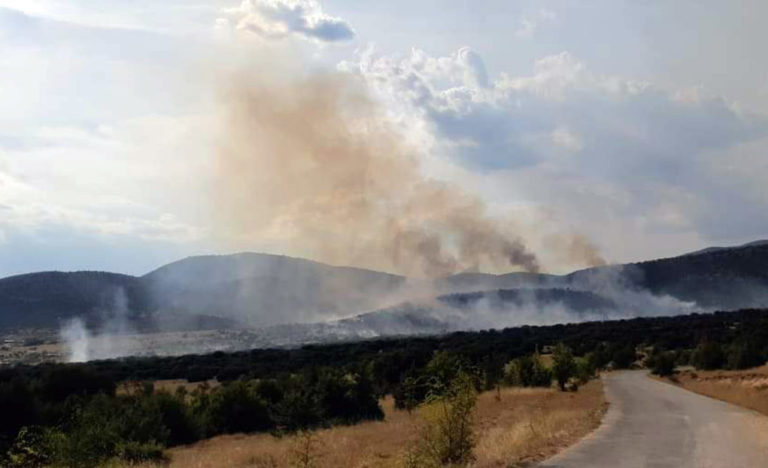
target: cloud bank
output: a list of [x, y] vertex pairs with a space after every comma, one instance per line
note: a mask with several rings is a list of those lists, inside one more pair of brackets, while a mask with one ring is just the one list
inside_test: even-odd
[[767, 177], [765, 166], [754, 159], [767, 149], [768, 119], [748, 112], [699, 88], [668, 90], [649, 82], [596, 73], [567, 51], [537, 60], [530, 75], [488, 77], [481, 56], [465, 47], [448, 56], [433, 56], [417, 48], [405, 56], [377, 54], [370, 50], [362, 53], [357, 61], [342, 62], [340, 68], [363, 78], [411, 129], [422, 129], [434, 148], [455, 166], [458, 176], [475, 182], [477, 190], [489, 197], [527, 205], [551, 207], [559, 218], [589, 234], [610, 251], [625, 255], [636, 246], [622, 247], [619, 237], [639, 239], [641, 231], [652, 246], [654, 235], [677, 236], [682, 244], [699, 244], [704, 239], [719, 239], [739, 231], [746, 238], [768, 233], [768, 222], [756, 212], [766, 208], [766, 191], [755, 186], [756, 177]]
[[318, 2], [314, 0], [245, 0], [237, 7], [224, 10], [224, 17], [219, 19], [219, 25], [225, 25], [231, 22], [237, 29], [251, 32], [265, 39], [274, 40], [295, 36], [319, 42], [338, 42], [351, 40], [355, 36], [354, 29], [343, 19], [331, 16], [325, 13]]

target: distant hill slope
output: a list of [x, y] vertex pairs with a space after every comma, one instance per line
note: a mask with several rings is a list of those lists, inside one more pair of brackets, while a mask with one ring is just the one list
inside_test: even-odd
[[617, 302], [617, 292], [640, 290], [692, 302], [703, 308], [735, 309], [768, 305], [768, 241], [760, 241], [737, 247], [707, 249], [676, 257], [631, 264], [584, 269], [565, 276], [521, 273], [504, 274], [464, 273], [426, 283], [408, 281], [401, 276], [355, 268], [331, 266], [307, 260], [275, 255], [245, 253], [232, 255], [191, 257], [164, 266], [141, 277], [101, 272], [42, 272], [0, 279], [0, 327], [37, 326], [56, 327], [64, 320], [76, 316], [84, 317], [88, 323], [97, 325], [118, 316], [128, 317], [142, 328], [149, 328], [149, 322], [175, 329], [243, 325], [259, 327], [353, 317], [367, 311], [391, 310], [404, 301], [400, 294], [405, 286], [431, 292], [435, 296], [443, 294], [536, 288], [587, 291], [605, 300]]
[[588, 291], [583, 291], [553, 288], [533, 288], [529, 289], [507, 289], [451, 294], [440, 296], [431, 304], [406, 304], [360, 315], [336, 322], [341, 328], [348, 328], [347, 334], [354, 332], [362, 336], [368, 335], [429, 334], [460, 330], [499, 328], [527, 324], [549, 324], [561, 321], [582, 321], [588, 318], [600, 318], [615, 308], [616, 304], [611, 300]]
[[52, 326], [63, 320], [79, 315], [94, 316], [101, 310], [113, 309], [127, 306], [128, 296], [141, 295], [137, 290], [139, 286], [135, 277], [113, 273], [84, 271], [67, 273], [59, 272], [43, 272], [14, 276], [0, 279], [0, 327], [17, 326]]
[[768, 241], [758, 241], [737, 247], [708, 249], [675, 257], [648, 261], [624, 265], [593, 268], [575, 272], [566, 276], [567, 284], [591, 289], [608, 279], [630, 287], [647, 290], [656, 295], [666, 294], [681, 300], [695, 302], [701, 307], [727, 309], [762, 307], [768, 305]]
[[142, 277], [140, 281], [149, 295], [152, 310], [177, 310], [232, 318], [253, 326], [264, 326], [287, 323], [324, 320], [378, 307], [404, 283], [405, 279], [399, 276], [351, 267], [337, 267], [302, 259], [266, 254], [244, 253], [235, 255], [191, 257], [162, 267]]

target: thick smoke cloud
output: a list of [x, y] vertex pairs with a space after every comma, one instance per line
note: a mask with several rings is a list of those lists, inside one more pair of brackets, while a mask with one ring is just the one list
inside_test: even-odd
[[[264, 79], [240, 80], [230, 87], [226, 97], [227, 120], [221, 140], [216, 181], [216, 228], [227, 237], [241, 242], [279, 240], [310, 257], [326, 262], [375, 268], [420, 277], [442, 276], [466, 270], [522, 270], [536, 273], [541, 268], [537, 257], [518, 234], [519, 224], [513, 219], [491, 217], [480, 198], [453, 184], [424, 176], [419, 163], [419, 152], [408, 145], [369, 98], [361, 84], [342, 74], [315, 75], [281, 83]], [[585, 264], [601, 264], [602, 260], [589, 243], [579, 238], [552, 247], [580, 257]]]
[[388, 106], [398, 109], [413, 129], [426, 128], [441, 152], [470, 174], [483, 173], [482, 189], [497, 199], [513, 199], [520, 203], [551, 207], [562, 224], [571, 225], [597, 243], [609, 258], [640, 259], [666, 255], [714, 243], [736, 243], [765, 236], [768, 218], [757, 213], [766, 209], [766, 164], [760, 164], [768, 144], [768, 120], [701, 87], [670, 89], [659, 83], [597, 73], [572, 53], [564, 52], [537, 59], [530, 73], [487, 75], [487, 84], [480, 86], [472, 76], [484, 68], [481, 55], [463, 48], [445, 56], [434, 56], [418, 48], [405, 55], [381, 54], [372, 49], [361, 52], [358, 60], [341, 63], [343, 69], [364, 78]]

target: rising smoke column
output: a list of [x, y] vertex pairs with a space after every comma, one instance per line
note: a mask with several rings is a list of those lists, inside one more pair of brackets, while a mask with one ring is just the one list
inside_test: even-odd
[[[350, 76], [327, 73], [280, 82], [267, 79], [237, 79], [228, 88], [225, 100], [225, 119], [217, 161], [215, 213], [219, 235], [246, 245], [251, 241], [282, 241], [308, 257], [327, 262], [386, 270], [419, 277], [437, 277], [462, 271], [480, 269], [539, 271], [539, 261], [517, 233], [518, 227], [514, 220], [490, 217], [481, 199], [451, 183], [428, 178], [421, 173], [417, 150], [408, 146], [366, 94], [364, 88]], [[578, 250], [587, 264], [603, 261], [589, 244], [581, 242]], [[573, 254], [572, 242], [566, 242], [569, 256]]]

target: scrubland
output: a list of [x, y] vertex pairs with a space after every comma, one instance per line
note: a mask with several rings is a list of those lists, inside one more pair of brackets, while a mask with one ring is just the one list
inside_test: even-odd
[[[386, 416], [383, 421], [367, 422], [351, 426], [341, 426], [282, 437], [265, 434], [245, 435], [241, 434], [221, 436], [169, 450], [170, 466], [190, 468], [226, 467], [258, 468], [298, 466], [368, 468], [401, 467], [409, 449], [417, 440], [421, 421], [418, 410], [410, 412], [395, 409], [392, 397], [381, 401]], [[474, 422], [476, 431], [475, 459], [471, 467], [497, 467], [520, 466], [546, 458], [577, 441], [598, 426], [606, 407], [601, 381], [595, 379], [574, 392], [560, 392], [555, 389], [531, 388], [505, 388], [498, 393], [494, 391], [481, 393], [478, 398]]]
[[768, 364], [760, 367], [743, 370], [720, 370], [704, 371], [682, 370], [672, 377], [672, 382], [694, 392], [739, 405], [768, 415]]

